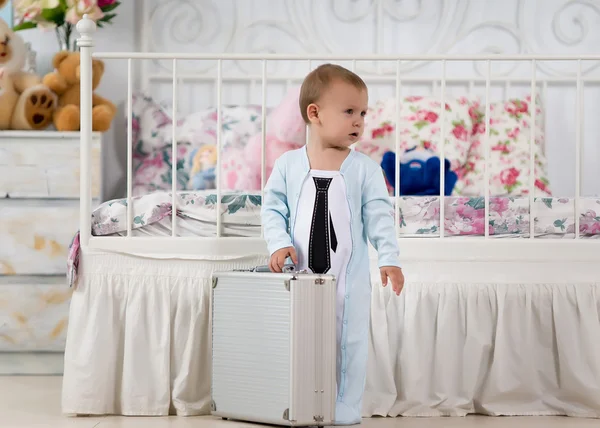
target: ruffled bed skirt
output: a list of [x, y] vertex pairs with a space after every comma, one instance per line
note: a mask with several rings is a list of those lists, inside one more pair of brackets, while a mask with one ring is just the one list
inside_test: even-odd
[[[381, 285], [374, 267], [369, 363], [363, 410], [363, 416], [462, 416], [473, 412], [494, 415], [559, 415], [600, 417], [600, 294], [595, 279], [600, 277], [600, 268], [585, 264], [553, 266], [544, 264], [440, 263], [434, 266], [415, 264], [405, 266], [407, 284], [400, 298]], [[262, 256], [232, 261], [153, 260], [124, 255], [84, 252], [78, 285], [73, 294], [65, 357], [63, 392], [63, 412], [73, 414], [168, 415], [208, 415], [210, 408], [210, 379], [209, 316], [210, 274], [214, 271], [246, 268], [267, 262]]]
[[367, 416], [464, 416], [475, 413], [497, 416], [558, 415], [600, 418], [600, 283], [589, 282], [589, 278], [600, 278], [599, 267], [585, 266], [554, 266], [530, 264], [465, 264], [461, 266], [411, 266], [407, 276], [408, 284], [400, 299], [377, 286], [373, 289], [369, 364], [363, 414]]

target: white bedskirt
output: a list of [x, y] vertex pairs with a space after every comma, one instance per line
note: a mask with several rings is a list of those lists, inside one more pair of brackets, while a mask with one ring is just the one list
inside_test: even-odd
[[369, 364], [363, 415], [368, 416], [463, 416], [473, 413], [497, 416], [560, 415], [600, 418], [600, 267], [587, 263], [552, 264], [548, 263], [469, 263], [412, 264], [406, 267], [407, 285], [400, 299], [378, 286], [373, 289]]
[[[600, 268], [587, 264], [552, 265], [548, 264], [457, 263], [413, 264], [405, 266], [407, 284], [400, 298], [381, 285], [374, 268], [369, 362], [363, 416], [460, 416], [475, 412], [493, 415], [560, 415], [600, 417], [600, 295], [595, 278], [600, 279]], [[116, 254], [86, 252], [82, 254], [79, 282], [72, 298], [66, 348], [63, 393], [63, 412], [68, 414], [177, 415], [208, 415], [210, 406], [209, 281], [211, 271], [244, 268], [267, 262], [260, 257], [231, 261], [154, 260]]]

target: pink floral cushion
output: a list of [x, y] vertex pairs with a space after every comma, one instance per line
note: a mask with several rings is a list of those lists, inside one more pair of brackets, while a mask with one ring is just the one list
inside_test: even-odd
[[[529, 194], [530, 152], [530, 143], [532, 119], [531, 114], [531, 96], [520, 99], [512, 99], [505, 102], [491, 103], [490, 108], [490, 194], [494, 196], [512, 195], [516, 196]], [[467, 161], [458, 171], [459, 179], [456, 188], [456, 193], [465, 196], [480, 196], [484, 194], [485, 140], [485, 104], [475, 103], [469, 111], [473, 121], [472, 142]], [[534, 153], [536, 158], [535, 169], [535, 179], [536, 195], [550, 195], [546, 158], [544, 152], [544, 117], [538, 98], [536, 104], [536, 137]]]
[[[144, 95], [135, 94], [132, 101], [133, 105], [133, 177], [134, 196], [161, 190], [171, 190], [172, 174], [172, 121], [169, 108]], [[261, 106], [222, 106], [222, 122], [223, 190], [234, 190], [240, 188], [239, 177], [245, 176], [241, 172], [245, 167], [243, 152], [249, 138], [261, 129]], [[205, 146], [217, 147], [217, 111], [214, 107], [190, 114], [178, 120], [177, 129], [178, 142], [177, 167], [177, 190], [190, 190], [191, 157], [195, 149]]]
[[[299, 104], [300, 87], [295, 87], [288, 92], [280, 104], [271, 111], [267, 118], [266, 141], [265, 147], [266, 159], [266, 170], [265, 183], [270, 175], [274, 164], [278, 157], [288, 151], [302, 147], [306, 141], [306, 126], [301, 115]], [[262, 134], [259, 130], [250, 140], [245, 148], [243, 157], [246, 167], [238, 178], [238, 190], [261, 190]]]
[[[134, 93], [132, 97], [132, 122], [133, 160], [132, 164], [133, 174], [133, 196], [146, 194], [159, 190], [171, 189], [171, 147], [170, 130], [171, 118], [167, 104], [157, 102], [150, 96], [138, 93]], [[184, 189], [189, 177], [184, 170], [184, 159], [188, 151], [188, 145], [178, 144], [178, 152], [177, 156], [179, 160], [177, 167], [178, 180], [177, 189]]]
[[[401, 106], [400, 127], [400, 149], [401, 153], [411, 148], [420, 147], [439, 153], [440, 131], [440, 115], [441, 111], [439, 98], [414, 96], [404, 98]], [[385, 151], [395, 151], [396, 102], [394, 97], [377, 102], [373, 107], [369, 109], [365, 118], [365, 131], [362, 138], [356, 145], [356, 149], [368, 155], [380, 164]], [[466, 162], [471, 142], [469, 136], [472, 123], [469, 114], [470, 104], [466, 98], [455, 99], [447, 98], [445, 109], [446, 135], [445, 156], [451, 163], [453, 169], [457, 169]]]

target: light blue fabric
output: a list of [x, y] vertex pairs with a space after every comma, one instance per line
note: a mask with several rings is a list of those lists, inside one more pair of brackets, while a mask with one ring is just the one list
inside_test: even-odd
[[[345, 160], [340, 170], [346, 184], [347, 196], [351, 215], [352, 253], [346, 275], [346, 301], [343, 313], [341, 345], [341, 377], [336, 404], [336, 424], [358, 424], [361, 420], [362, 401], [366, 377], [371, 291], [368, 241], [378, 250], [378, 266], [400, 266], [398, 244], [395, 235], [393, 208], [387, 190], [381, 167], [362, 153], [352, 151]], [[306, 147], [287, 152], [277, 160], [265, 188], [262, 210], [262, 221], [265, 237], [270, 255], [282, 248], [292, 246], [293, 229], [298, 215], [312, 215], [312, 213], [298, 213], [297, 209], [301, 188], [310, 170]]]

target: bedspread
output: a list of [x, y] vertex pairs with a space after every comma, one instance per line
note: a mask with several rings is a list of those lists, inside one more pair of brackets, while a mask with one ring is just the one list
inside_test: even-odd
[[[212, 191], [184, 191], [176, 193], [177, 236], [213, 237], [217, 236], [217, 195]], [[221, 198], [221, 211], [222, 237], [260, 237], [261, 227], [261, 193], [225, 192]], [[398, 230], [400, 238], [417, 237], [440, 237], [440, 198], [433, 196], [407, 196], [399, 198], [399, 217]], [[132, 235], [137, 236], [171, 236], [172, 214], [173, 210], [171, 192], [158, 192], [132, 198], [133, 214]], [[514, 237], [528, 237], [530, 229], [530, 202], [528, 197], [491, 197], [487, 226], [491, 238]], [[575, 223], [573, 198], [536, 198], [534, 204], [535, 236], [541, 238], [574, 238]], [[485, 236], [485, 199], [481, 197], [444, 197], [445, 211], [444, 218], [445, 236]], [[92, 213], [92, 236], [121, 236], [127, 234], [127, 199], [118, 199], [103, 203]], [[585, 238], [600, 238], [600, 198], [581, 198], [580, 203], [580, 237]], [[79, 260], [79, 234], [75, 235], [70, 248], [68, 262], [68, 280], [70, 286], [75, 282]]]

